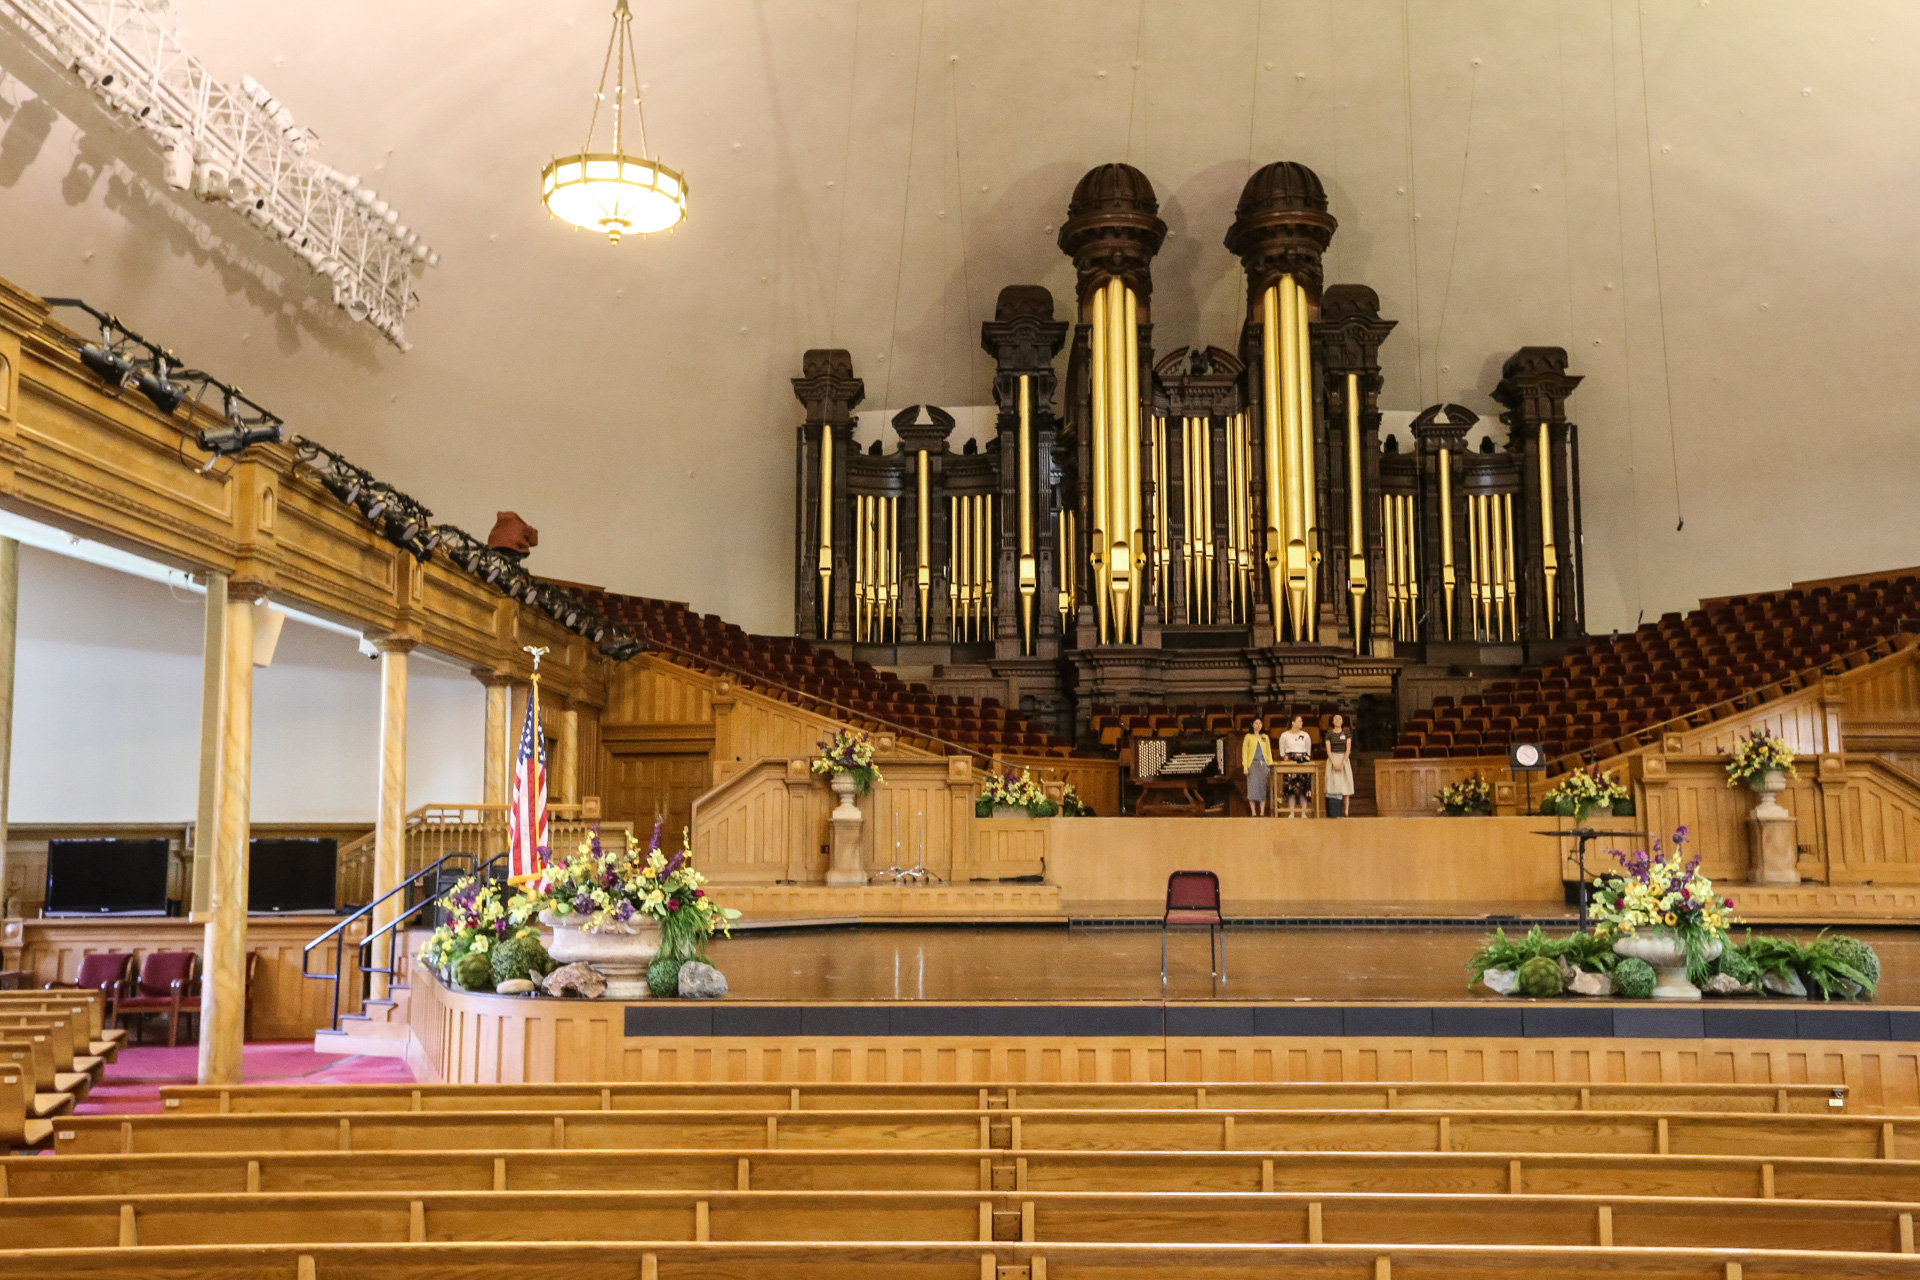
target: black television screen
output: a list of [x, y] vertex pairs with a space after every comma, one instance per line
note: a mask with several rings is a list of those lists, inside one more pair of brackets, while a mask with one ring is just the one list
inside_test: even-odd
[[332, 912], [335, 906], [337, 842], [334, 838], [257, 838], [250, 841], [249, 892], [248, 910], [253, 913]]
[[46, 895], [43, 910], [46, 915], [142, 914], [165, 915], [168, 908], [167, 882], [170, 842], [164, 838], [140, 839], [55, 839], [48, 842]]

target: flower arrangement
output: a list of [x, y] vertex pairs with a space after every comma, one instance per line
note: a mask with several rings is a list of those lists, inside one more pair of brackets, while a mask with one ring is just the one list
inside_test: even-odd
[[1798, 776], [1794, 766], [1795, 754], [1783, 740], [1756, 728], [1746, 737], [1739, 740], [1730, 754], [1726, 768], [1729, 787], [1744, 785], [1756, 789], [1769, 772], [1780, 771], [1789, 776]]
[[976, 816], [991, 816], [993, 808], [1004, 806], [1024, 809], [1033, 817], [1051, 817], [1058, 810], [1028, 769], [1022, 769], [1017, 776], [1010, 770], [1004, 773], [989, 773], [984, 777], [980, 797], [976, 803]]
[[1629, 792], [1614, 770], [1601, 771], [1597, 765], [1569, 772], [1543, 798], [1543, 811], [1567, 816], [1580, 817], [1591, 811], [1629, 799]]
[[483, 955], [514, 932], [515, 925], [507, 902], [501, 893], [501, 882], [468, 875], [460, 879], [438, 902], [443, 918], [421, 950], [420, 957], [425, 964], [443, 974], [450, 974], [458, 961], [468, 953]]
[[1663, 852], [1657, 839], [1650, 851], [1612, 852], [1621, 869], [1596, 876], [1591, 910], [1597, 933], [1606, 938], [1629, 937], [1642, 930], [1668, 930], [1680, 943], [1686, 956], [1689, 981], [1704, 983], [1709, 979], [1708, 964], [1734, 922], [1733, 899], [1717, 897], [1711, 880], [1699, 871], [1700, 856], [1683, 857], [1687, 828], [1675, 830], [1671, 848]]
[[873, 741], [867, 733], [856, 730], [839, 730], [831, 740], [818, 742], [821, 753], [811, 764], [811, 772], [825, 778], [844, 771], [854, 779], [857, 794], [866, 795], [876, 783], [885, 781], [881, 771], [874, 765], [875, 751]]
[[1493, 811], [1493, 792], [1490, 784], [1480, 773], [1476, 772], [1469, 777], [1444, 786], [1436, 793], [1436, 800], [1444, 816], [1490, 816]]
[[660, 846], [662, 823], [657, 819], [648, 848], [639, 851], [613, 850], [603, 846], [596, 831], [572, 858], [544, 867], [510, 906], [509, 914], [517, 923], [537, 915], [544, 923], [591, 932], [635, 933], [646, 918], [658, 922], [662, 936], [661, 953], [699, 957], [713, 932], [727, 933], [730, 922], [741, 917], [738, 910], [718, 906], [705, 894], [705, 877], [694, 868], [690, 848], [683, 833], [683, 850], [669, 856]]

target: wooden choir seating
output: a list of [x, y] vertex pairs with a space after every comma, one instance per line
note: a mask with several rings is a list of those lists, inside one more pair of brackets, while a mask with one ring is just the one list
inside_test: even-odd
[[1525, 668], [1516, 680], [1493, 682], [1484, 694], [1436, 697], [1432, 706], [1412, 716], [1395, 747], [1396, 758], [1503, 756], [1508, 741], [1541, 741], [1551, 757], [1602, 747], [1670, 724], [1684, 728], [1741, 709], [1750, 696], [1857, 654], [1885, 649], [1920, 617], [1920, 575], [1909, 573], [1865, 582], [1815, 586], [1709, 602], [1684, 616], [1672, 612], [1625, 635], [1589, 638], [1553, 663]]
[[169, 1115], [61, 1118], [57, 1155], [0, 1158], [0, 1274], [52, 1276], [494, 1277], [517, 1273], [721, 1280], [762, 1276], [1116, 1279], [1146, 1274], [1240, 1277], [1779, 1277], [1920, 1275], [1913, 1223], [1920, 1206], [1920, 1119], [1852, 1114], [1832, 1090], [1810, 1086], [1441, 1084], [1096, 1086], [1068, 1085], [540, 1086], [517, 1088], [256, 1086], [168, 1089]]
[[866, 662], [850, 660], [796, 638], [754, 635], [713, 615], [700, 615], [679, 603], [578, 588], [577, 593], [608, 616], [629, 626], [653, 645], [656, 656], [694, 669], [727, 674], [744, 687], [869, 731], [895, 734], [910, 745], [943, 753], [950, 747], [997, 757], [1008, 755], [1064, 759], [1074, 754], [1068, 744], [992, 698], [941, 695]]
[[1059, 1083], [972, 1085], [862, 1083], [806, 1084], [667, 1083], [476, 1085], [190, 1085], [161, 1087], [164, 1110], [181, 1115], [279, 1113], [330, 1110], [340, 1112], [766, 1110], [957, 1110], [1145, 1109], [1156, 1110], [1499, 1109], [1828, 1114], [1846, 1110], [1847, 1089], [1822, 1085], [1602, 1083], [1577, 1085], [1532, 1082], [1276, 1083]]

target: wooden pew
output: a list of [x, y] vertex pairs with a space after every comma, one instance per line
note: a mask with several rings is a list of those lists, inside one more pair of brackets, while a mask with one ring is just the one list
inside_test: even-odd
[[482, 1085], [322, 1085], [162, 1086], [165, 1109], [182, 1114], [270, 1113], [316, 1111], [834, 1110], [979, 1109], [1430, 1109], [1570, 1110], [1829, 1114], [1846, 1108], [1846, 1089], [1823, 1085], [1683, 1084], [1405, 1083], [1046, 1084], [973, 1086], [953, 1084], [698, 1084], [658, 1083]]
[[41, 1031], [46, 1034], [53, 1051], [56, 1068], [61, 1071], [84, 1073], [96, 1084], [103, 1076], [105, 1063], [100, 1057], [76, 1051], [75, 1017], [71, 1012], [46, 1010], [34, 1011], [9, 1009], [0, 1009], [0, 1036], [16, 1030]]
[[1886, 1160], [1920, 1150], [1920, 1117], [1509, 1111], [1187, 1111], [847, 1111], [306, 1113], [74, 1117], [61, 1120], [55, 1140], [61, 1153], [98, 1154], [182, 1151], [479, 1149], [680, 1148], [1183, 1150], [1573, 1151], [1665, 1154], [1822, 1155]]
[[0, 1151], [10, 1151], [43, 1146], [52, 1137], [54, 1121], [29, 1116], [24, 1100], [26, 1090], [24, 1077], [16, 1070], [0, 1068]]
[[56, 990], [0, 992], [0, 1012], [65, 1011], [74, 1015], [75, 1053], [99, 1057], [106, 1063], [114, 1062], [125, 1033], [119, 1031], [119, 1039], [104, 1035], [102, 1028], [102, 1002], [97, 992]]
[[134, 1196], [180, 1192], [225, 1193], [540, 1191], [861, 1191], [865, 1190], [1007, 1192], [1336, 1192], [1398, 1194], [1695, 1196], [1866, 1201], [1911, 1200], [1920, 1186], [1920, 1160], [1857, 1160], [1822, 1157], [1703, 1156], [1627, 1154], [1408, 1152], [1044, 1152], [770, 1151], [756, 1148], [707, 1150], [533, 1150], [298, 1152], [268, 1149], [227, 1153], [85, 1156], [0, 1160], [0, 1199], [87, 1195]]
[[87, 1035], [91, 1042], [101, 1043], [114, 1052], [126, 1044], [127, 1031], [123, 1028], [105, 1026], [105, 1002], [99, 992], [88, 989], [57, 987], [34, 989], [0, 990], [0, 1007], [8, 1000], [44, 1000], [50, 998], [84, 1003], [88, 1010]]
[[1471, 1245], [1371, 1246], [1335, 1245], [919, 1244], [665, 1243], [646, 1246], [621, 1242], [593, 1244], [515, 1243], [498, 1244], [383, 1243], [378, 1245], [184, 1246], [0, 1252], [0, 1274], [56, 1279], [127, 1276], [134, 1257], [141, 1276], [204, 1280], [421, 1280], [500, 1280], [515, 1276], [566, 1276], [570, 1280], [883, 1280], [1136, 1280], [1143, 1276], [1204, 1277], [1208, 1280], [1586, 1280], [1876, 1280], [1920, 1277], [1920, 1255], [1584, 1246]]
[[47, 1119], [66, 1114], [72, 1110], [76, 1100], [74, 1094], [51, 1090], [41, 1091], [39, 1084], [42, 1068], [47, 1076], [52, 1076], [51, 1055], [42, 1036], [32, 1040], [0, 1039], [0, 1070], [17, 1073], [25, 1114], [32, 1118]]
[[1484, 1196], [1379, 1196], [1344, 1193], [1211, 1194], [1075, 1192], [486, 1192], [459, 1193], [182, 1194], [127, 1197], [98, 1196], [0, 1201], [0, 1239], [32, 1242], [35, 1249], [251, 1244], [534, 1241], [575, 1242], [968, 1242], [1194, 1244], [1485, 1244], [1655, 1246], [1683, 1240], [1693, 1247], [1895, 1253], [1912, 1250], [1916, 1204], [1619, 1196], [1508, 1196], [1490, 1213]]
[[85, 1096], [92, 1084], [92, 1078], [84, 1073], [58, 1070], [55, 1064], [53, 1045], [49, 1033], [26, 1028], [0, 1028], [0, 1045], [26, 1049], [31, 1055], [32, 1075], [37, 1091], [71, 1093], [77, 1101]]

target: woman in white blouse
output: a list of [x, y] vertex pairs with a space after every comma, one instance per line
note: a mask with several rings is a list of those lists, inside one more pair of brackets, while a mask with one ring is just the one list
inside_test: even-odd
[[[1278, 745], [1281, 758], [1291, 763], [1301, 764], [1311, 762], [1312, 741], [1310, 735], [1304, 730], [1302, 717], [1294, 716], [1279, 737]], [[1282, 794], [1287, 806], [1288, 818], [1305, 816], [1311, 799], [1312, 777], [1306, 772], [1288, 772], [1282, 776]]]

